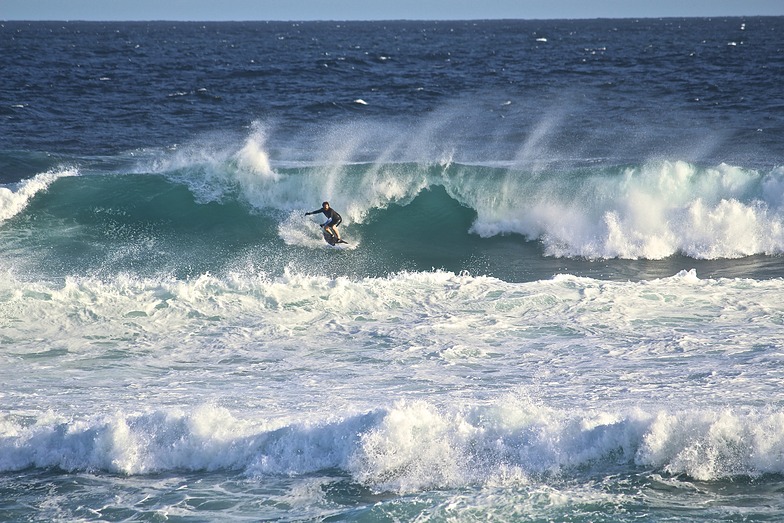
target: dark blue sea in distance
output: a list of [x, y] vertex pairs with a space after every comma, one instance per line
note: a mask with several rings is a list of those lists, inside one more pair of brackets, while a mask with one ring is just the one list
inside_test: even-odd
[[[0, 509], [2, 521], [607, 521], [781, 521], [784, 511], [784, 17], [684, 19], [193, 23], [175, 22], [0, 22]], [[331, 248], [321, 237], [322, 215], [304, 216], [327, 199], [342, 216], [345, 245]]]

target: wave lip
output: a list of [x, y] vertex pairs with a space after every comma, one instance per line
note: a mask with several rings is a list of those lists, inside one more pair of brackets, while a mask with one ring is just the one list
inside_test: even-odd
[[467, 203], [477, 210], [478, 217], [471, 230], [484, 237], [514, 233], [542, 242], [547, 255], [558, 257], [581, 257], [591, 259], [663, 259], [678, 253], [697, 259], [729, 259], [761, 254], [770, 255], [784, 253], [784, 170], [779, 168], [765, 174], [723, 164], [714, 168], [702, 168], [682, 162], [666, 162], [627, 168], [619, 172], [604, 170], [560, 176], [531, 176], [511, 181], [514, 191], [507, 188], [500, 194], [510, 194], [508, 198], [478, 196]]
[[22, 212], [27, 206], [34, 196], [40, 192], [47, 190], [52, 183], [61, 177], [78, 175], [78, 170], [68, 168], [61, 170], [37, 174], [32, 178], [22, 181], [15, 185], [15, 190], [8, 187], [0, 187], [0, 223], [4, 222]]

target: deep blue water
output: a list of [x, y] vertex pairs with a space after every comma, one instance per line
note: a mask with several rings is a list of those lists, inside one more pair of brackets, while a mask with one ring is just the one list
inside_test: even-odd
[[781, 161], [782, 97], [778, 84], [784, 70], [780, 18], [700, 19], [558, 21], [227, 23], [4, 23], [0, 35], [4, 64], [2, 91], [3, 151], [73, 154], [83, 157], [117, 154], [140, 148], [165, 147], [194, 140], [204, 133], [241, 132], [256, 120], [275, 123], [276, 131], [269, 142], [282, 150], [274, 158], [286, 160], [285, 152], [312, 158], [322, 129], [339, 124], [396, 124], [417, 128], [430, 119], [451, 125], [439, 146], [458, 142], [466, 160], [509, 160], [538, 127], [558, 118], [545, 145], [567, 159], [606, 158], [636, 162], [658, 156], [714, 163], [721, 161], [770, 167]]

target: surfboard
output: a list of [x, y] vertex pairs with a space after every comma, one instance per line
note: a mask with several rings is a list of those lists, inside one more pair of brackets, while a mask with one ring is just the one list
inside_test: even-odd
[[334, 246], [340, 243], [344, 244], [348, 243], [342, 240], [338, 241], [336, 237], [335, 237], [325, 230], [322, 230], [323, 235], [324, 239], [329, 245]]
[[327, 231], [326, 230], [322, 230], [323, 235], [324, 239], [328, 244], [333, 246], [336, 245], [337, 241], [335, 237]]

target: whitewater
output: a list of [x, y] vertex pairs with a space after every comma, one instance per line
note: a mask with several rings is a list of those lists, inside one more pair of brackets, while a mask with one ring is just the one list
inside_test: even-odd
[[[780, 86], [782, 18], [638, 20], [297, 23], [0, 23], [0, 54], [9, 58], [0, 85], [0, 502], [1, 521], [531, 521], [619, 522], [780, 521], [784, 515], [784, 107]], [[312, 211], [327, 199], [343, 217], [344, 246], [327, 246]]]
[[[607, 282], [569, 276], [515, 285], [491, 278], [432, 271], [357, 280], [288, 274], [274, 279], [255, 273], [220, 279], [206, 275], [192, 281], [116, 278], [113, 282], [73, 277], [56, 287], [7, 279], [3, 284], [3, 382], [18, 384], [4, 390], [0, 468], [55, 485], [74, 474], [93, 486], [75, 492], [79, 505], [103, 490], [107, 496], [125, 482], [183, 482], [175, 502], [153, 498], [153, 513], [179, 513], [196, 498], [233, 507], [232, 517], [310, 519], [336, 512], [330, 489], [366, 492], [350, 503], [366, 518], [416, 517], [425, 496], [443, 500], [431, 508], [434, 517], [460, 517], [475, 510], [506, 520], [524, 499], [535, 514], [550, 514], [555, 503], [578, 504], [588, 519], [621, 517], [631, 503], [642, 503], [666, 484], [675, 498], [695, 482], [709, 482], [694, 494], [718, 501], [710, 486], [744, 477], [753, 482], [782, 474], [782, 324], [784, 317], [780, 280], [702, 280], [693, 272], [639, 283]], [[227, 481], [250, 489], [305, 489], [293, 500], [278, 492], [240, 501], [222, 491]], [[136, 515], [151, 494], [124, 488], [115, 510]], [[635, 495], [604, 484], [619, 476], [640, 484]], [[401, 508], [378, 506], [376, 499], [398, 499]], [[469, 489], [453, 507], [452, 491]], [[66, 519], [82, 513], [72, 506]], [[94, 517], [113, 519], [110, 510]]]

